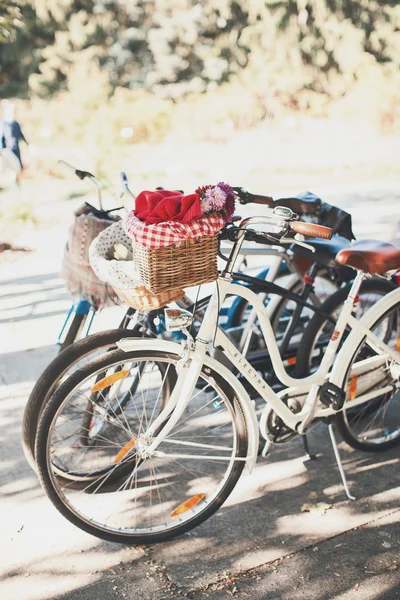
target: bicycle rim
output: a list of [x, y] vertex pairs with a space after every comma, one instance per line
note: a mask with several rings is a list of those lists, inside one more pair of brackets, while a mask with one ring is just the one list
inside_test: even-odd
[[[368, 394], [373, 396], [370, 400], [353, 408], [345, 409], [337, 418], [337, 425], [342, 436], [348, 444], [357, 449], [364, 451], [377, 451], [387, 449], [400, 443], [400, 403], [399, 366], [394, 367], [393, 361], [381, 354], [364, 340], [355, 354], [348, 372], [346, 387], [348, 400], [356, 399]], [[370, 329], [393, 350], [400, 351], [400, 305], [396, 305], [375, 323]]]

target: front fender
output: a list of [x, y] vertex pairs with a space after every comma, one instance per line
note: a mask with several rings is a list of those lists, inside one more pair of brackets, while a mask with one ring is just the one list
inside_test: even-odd
[[125, 352], [148, 350], [152, 350], [160, 352], [171, 353], [183, 357], [183, 346], [175, 342], [166, 341], [161, 339], [147, 338], [143, 338], [138, 339], [124, 338], [116, 343], [117, 347]]
[[[251, 400], [243, 386], [229, 369], [210, 356], [205, 356], [204, 365], [215, 371], [225, 379], [236, 394], [239, 403], [245, 420], [248, 437], [248, 444], [246, 462], [247, 469], [251, 472], [255, 465], [257, 458], [259, 438], [259, 432], [258, 423], [255, 410], [255, 403]], [[142, 338], [138, 340], [123, 338], [116, 345], [125, 352], [138, 351], [144, 350], [161, 352], [174, 355], [183, 356], [183, 346], [177, 343], [156, 339], [150, 339]]]

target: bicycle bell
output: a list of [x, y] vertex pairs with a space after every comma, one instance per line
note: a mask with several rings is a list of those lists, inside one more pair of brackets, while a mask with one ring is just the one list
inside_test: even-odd
[[293, 218], [294, 213], [293, 212], [290, 208], [282, 206], [278, 206], [273, 209], [273, 211], [274, 215], [278, 216], [283, 219], [285, 220], [289, 220]]

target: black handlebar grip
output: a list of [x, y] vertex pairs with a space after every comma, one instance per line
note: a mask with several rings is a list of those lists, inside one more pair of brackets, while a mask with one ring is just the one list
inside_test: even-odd
[[77, 169], [75, 169], [75, 173], [80, 180], [84, 180], [87, 176], [88, 177], [94, 178], [94, 177], [90, 172], [84, 171]]

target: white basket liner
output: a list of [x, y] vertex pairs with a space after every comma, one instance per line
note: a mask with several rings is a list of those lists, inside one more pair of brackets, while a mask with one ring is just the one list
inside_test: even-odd
[[110, 259], [109, 256], [113, 253], [115, 244], [119, 243], [128, 249], [130, 257], [132, 254], [132, 242], [129, 236], [125, 232], [123, 226], [123, 221], [121, 220], [108, 227], [99, 234], [92, 242], [89, 249], [89, 258], [91, 267], [99, 279], [108, 283], [114, 288], [125, 289], [135, 288], [143, 286], [138, 272], [136, 272], [133, 261], [127, 260], [120, 260]]

